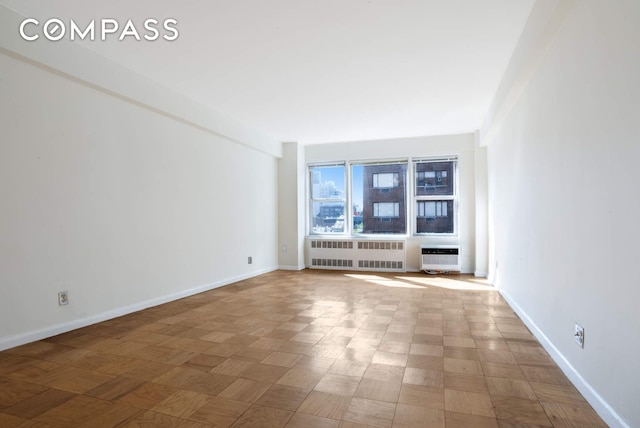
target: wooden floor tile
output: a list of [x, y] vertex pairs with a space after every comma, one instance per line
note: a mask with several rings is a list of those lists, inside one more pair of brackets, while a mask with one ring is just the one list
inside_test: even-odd
[[110, 406], [99, 412], [94, 412], [81, 424], [76, 427], [81, 428], [110, 427], [122, 426], [142, 414], [144, 411], [136, 408], [116, 403], [112, 403]]
[[318, 383], [324, 374], [324, 371], [299, 366], [295, 366], [287, 371], [276, 383], [281, 385], [285, 385], [304, 389], [308, 388], [311, 389]]
[[359, 384], [355, 393], [355, 397], [387, 402], [396, 403], [398, 399], [402, 385], [401, 380], [391, 381], [382, 381], [369, 378], [363, 378]]
[[403, 383], [409, 384], [444, 388], [444, 372], [439, 371], [414, 368], [406, 368], [403, 379]]
[[296, 413], [289, 421], [286, 426], [288, 428], [338, 428], [340, 424], [340, 421], [306, 414], [302, 413]]
[[301, 355], [289, 353], [278, 352], [274, 352], [262, 361], [261, 362], [262, 364], [279, 366], [284, 367], [293, 367], [297, 361], [301, 358]]
[[110, 380], [100, 385], [85, 393], [86, 395], [101, 399], [114, 401], [136, 389], [146, 382], [141, 380], [124, 376], [120, 376]]
[[398, 404], [396, 408], [395, 415], [393, 421], [393, 427], [404, 428], [445, 428], [445, 414], [443, 410], [439, 410], [422, 407], [411, 406], [404, 404]]
[[12, 428], [17, 427], [26, 423], [28, 423], [28, 419], [19, 418], [19, 417], [2, 413], [0, 413], [0, 426], [8, 428]]
[[497, 419], [493, 417], [482, 416], [446, 411], [445, 414], [446, 428], [500, 428]]
[[201, 408], [207, 401], [209, 395], [183, 390], [178, 390], [178, 391], [157, 404], [151, 409], [151, 411], [181, 418], [187, 418]]
[[316, 391], [312, 391], [303, 402], [298, 409], [299, 412], [321, 417], [332, 419], [341, 419], [346, 411], [351, 401], [351, 397], [342, 395], [332, 394]]
[[281, 385], [272, 385], [255, 403], [263, 406], [277, 408], [285, 410], [293, 411], [297, 410], [310, 393], [310, 390]]
[[548, 427], [553, 426], [540, 403], [536, 400], [528, 400], [519, 398], [492, 396], [492, 400], [496, 416], [499, 420], [506, 420], [514, 423]]
[[341, 375], [337, 374], [327, 373], [321, 379], [315, 386], [314, 390], [334, 394], [350, 396], [353, 396], [362, 378], [360, 377]]
[[2, 410], [3, 413], [20, 417], [26, 419], [34, 418], [47, 411], [58, 406], [75, 397], [76, 394], [65, 391], [54, 389], [49, 389], [41, 393], [34, 395], [27, 399]]
[[293, 415], [293, 413], [285, 410], [259, 406], [260, 405], [254, 405], [244, 413], [232, 426], [234, 428], [257, 427], [271, 427], [275, 428], [284, 427]]
[[548, 367], [526, 366], [520, 366], [520, 368], [529, 382], [547, 383], [559, 385], [571, 386], [572, 384], [559, 368], [555, 367]]
[[[306, 270], [299, 272], [276, 271], [145, 310], [0, 352], [0, 427], [43, 428], [74, 425], [83, 428], [105, 426], [205, 428], [238, 426], [339, 427], [347, 428], [432, 426], [436, 427], [520, 428], [538, 426], [606, 426], [495, 289], [482, 291], [428, 287], [415, 288], [387, 287], [383, 283], [423, 285], [424, 273], [389, 274], [376, 272], [374, 283], [367, 274]], [[448, 276], [447, 281], [470, 281], [471, 276]]]
[[444, 357], [444, 347], [439, 345], [435, 345], [426, 343], [413, 343], [410, 348], [410, 354], [413, 355], [429, 356], [434, 357]]
[[136, 389], [118, 399], [117, 402], [141, 409], [149, 410], [150, 409], [160, 402], [166, 399], [177, 392], [177, 388], [172, 387], [155, 383], [145, 383]]
[[381, 381], [390, 382], [402, 381], [404, 375], [405, 369], [400, 366], [393, 366], [381, 364], [374, 364], [372, 363], [368, 365], [363, 377], [367, 378]]
[[189, 419], [194, 421], [212, 425], [218, 427], [230, 427], [236, 420], [240, 418], [251, 405], [250, 403], [234, 401], [218, 397], [209, 397], [203, 406], [202, 406], [189, 416]]
[[98, 415], [103, 413], [112, 405], [110, 402], [80, 395], [79, 395], [51, 409], [35, 418], [36, 421], [52, 427], [63, 427], [78, 426], [90, 418], [94, 415]]
[[402, 384], [398, 401], [397, 402], [414, 406], [422, 406], [437, 409], [444, 409], [444, 389], [417, 385]]
[[549, 384], [542, 383], [530, 382], [530, 386], [532, 387], [537, 398], [543, 402], [554, 402], [567, 404], [589, 406], [584, 398], [574, 386], [570, 386]]
[[135, 417], [126, 423], [123, 427], [130, 428], [162, 427], [165, 428], [175, 428], [182, 427], [186, 423], [184, 419], [177, 418], [166, 414], [149, 411]]
[[604, 428], [607, 426], [591, 408], [580, 405], [576, 405], [554, 402], [544, 402], [543, 400], [542, 405], [545, 411], [554, 427], [559, 427], [563, 428], [567, 427]]
[[487, 386], [486, 378], [484, 376], [460, 374], [456, 373], [444, 373], [444, 388], [450, 389], [486, 393], [490, 392]]
[[527, 381], [521, 380], [501, 378], [487, 377], [486, 380], [490, 394], [492, 395], [517, 398], [532, 400], [537, 400], [536, 394]]
[[248, 379], [272, 384], [278, 381], [289, 369], [286, 367], [268, 365], [260, 364], [256, 364], [251, 367], [242, 373], [242, 377]]
[[362, 377], [367, 369], [368, 365], [367, 363], [345, 360], [337, 360], [328, 370], [329, 373], [350, 376]]
[[430, 370], [440, 371], [444, 371], [444, 358], [440, 357], [433, 357], [414, 355], [409, 355], [407, 361], [407, 367], [416, 368], [420, 368]]
[[445, 409], [452, 412], [465, 413], [473, 415], [482, 416], [495, 417], [495, 413], [493, 407], [490, 396], [487, 394], [455, 390], [445, 389]]
[[374, 364], [382, 364], [405, 367], [406, 365], [408, 356], [405, 354], [399, 354], [390, 352], [376, 351], [371, 361]]
[[69, 366], [64, 367], [37, 377], [31, 380], [35, 383], [75, 393], [83, 393], [114, 378], [108, 375]]
[[211, 373], [213, 373], [231, 376], [240, 376], [246, 371], [256, 365], [256, 363], [249, 361], [238, 359], [228, 358], [210, 370]]
[[238, 379], [217, 395], [220, 397], [232, 400], [253, 403], [257, 400], [269, 389], [270, 385], [266, 383], [245, 379]]
[[348, 422], [352, 422], [382, 428], [387, 427], [391, 428], [397, 404], [359, 398], [353, 398], [345, 414], [343, 419]]
[[49, 389], [48, 387], [20, 381], [16, 381], [4, 378], [0, 378], [0, 410], [7, 407], [10, 407], [18, 403], [45, 391]]
[[474, 348], [476, 348], [475, 342], [472, 338], [468, 337], [446, 336], [445, 334], [444, 339], [444, 346], [451, 347]]
[[519, 365], [515, 364], [494, 363], [490, 362], [481, 362], [482, 369], [485, 376], [494, 377], [506, 378], [513, 379], [526, 379], [526, 378]]

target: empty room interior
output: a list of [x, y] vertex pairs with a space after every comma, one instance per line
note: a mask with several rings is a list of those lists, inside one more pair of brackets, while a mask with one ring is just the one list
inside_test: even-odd
[[633, 271], [640, 254], [640, 144], [635, 130], [640, 114], [640, 2], [633, 0], [399, 0], [83, 1], [0, 0], [0, 427], [486, 427], [640, 427], [640, 281]]

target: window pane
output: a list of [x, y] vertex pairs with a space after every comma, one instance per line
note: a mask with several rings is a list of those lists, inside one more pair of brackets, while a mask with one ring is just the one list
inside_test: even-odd
[[311, 189], [312, 199], [345, 199], [345, 175], [344, 166], [319, 166], [310, 168], [311, 180]]
[[396, 164], [372, 165], [352, 165], [352, 174], [353, 230], [354, 234], [406, 234], [406, 181], [407, 163], [398, 163]]
[[442, 200], [440, 201], [418, 201], [416, 209], [417, 216], [416, 221], [416, 233], [454, 233], [454, 221], [453, 200]]
[[340, 233], [344, 232], [345, 222], [344, 208], [346, 204], [338, 202], [313, 202], [312, 227], [312, 233]]
[[398, 177], [397, 173], [378, 173], [373, 175], [373, 188], [387, 188], [396, 187], [398, 184]]
[[425, 217], [427, 217], [431, 218], [436, 216], [436, 203], [434, 202], [425, 202]]
[[363, 175], [364, 167], [361, 165], [353, 165], [351, 169], [352, 172], [351, 177], [352, 188], [351, 189], [351, 196], [353, 215], [353, 234], [361, 234], [363, 230]]
[[455, 161], [442, 161], [438, 162], [423, 162], [415, 164], [416, 171], [415, 196], [434, 195], [454, 195], [454, 184], [453, 180], [454, 174]]
[[382, 203], [374, 203], [374, 217], [397, 217], [399, 214], [399, 203], [394, 203], [384, 202]]

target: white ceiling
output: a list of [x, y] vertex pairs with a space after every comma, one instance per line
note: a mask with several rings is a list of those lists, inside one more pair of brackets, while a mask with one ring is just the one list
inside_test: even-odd
[[480, 127], [535, 0], [184, 0], [90, 0], [0, 0], [2, 4], [24, 15], [44, 20], [54, 17], [86, 24], [90, 19], [115, 18], [122, 23], [131, 18], [141, 28], [145, 18], [178, 19], [179, 39], [174, 42], [101, 41], [81, 42], [102, 55], [280, 141], [295, 141], [305, 144], [473, 132]]

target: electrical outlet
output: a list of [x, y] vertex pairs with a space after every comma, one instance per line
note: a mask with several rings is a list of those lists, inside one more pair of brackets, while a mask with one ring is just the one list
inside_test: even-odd
[[248, 264], [252, 264], [252, 258], [250, 255], [248, 258]]
[[576, 322], [575, 326], [574, 339], [578, 345], [582, 348], [584, 348], [584, 328], [578, 324]]
[[68, 291], [62, 291], [58, 293], [58, 302], [59, 306], [67, 305], [69, 302], [69, 300]]
[[282, 252], [287, 252], [287, 247], [286, 245], [282, 245]]

